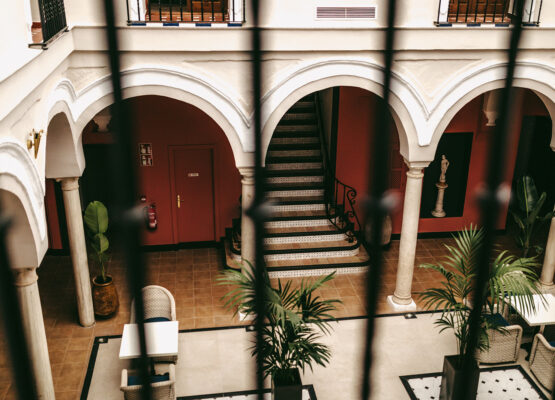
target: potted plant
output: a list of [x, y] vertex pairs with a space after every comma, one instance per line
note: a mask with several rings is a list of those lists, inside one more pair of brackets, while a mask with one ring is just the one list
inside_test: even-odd
[[[335, 320], [329, 313], [334, 310], [340, 301], [335, 299], [324, 300], [313, 293], [333, 278], [335, 273], [311, 281], [302, 279], [299, 288], [293, 288], [290, 280], [283, 284], [279, 279], [276, 287], [272, 287], [267, 272], [263, 272], [264, 290], [266, 295], [264, 307], [267, 320], [263, 330], [263, 340], [260, 350], [263, 360], [264, 378], [270, 376], [272, 381], [272, 398], [276, 400], [300, 400], [302, 396], [302, 386], [299, 369], [304, 371], [307, 366], [312, 370], [314, 363], [323, 366], [329, 363], [331, 355], [328, 346], [319, 343], [320, 333], [330, 334], [330, 321]], [[242, 272], [231, 270], [225, 270], [218, 279], [219, 284], [234, 286], [232, 290], [222, 297], [227, 307], [234, 309], [235, 316], [238, 312], [251, 316], [255, 315], [255, 280], [251, 267]], [[253, 345], [252, 350], [253, 357], [258, 354], [259, 349]]]
[[108, 259], [107, 251], [109, 247], [109, 241], [105, 234], [108, 228], [108, 211], [102, 202], [98, 201], [93, 201], [88, 204], [84, 214], [84, 219], [90, 252], [91, 257], [99, 267], [101, 273], [92, 279], [93, 286], [92, 295], [95, 314], [100, 317], [110, 317], [117, 311], [119, 304], [117, 292], [112, 276], [107, 274], [106, 263]]
[[[553, 210], [542, 217], [539, 214], [546, 200], [546, 193], [544, 192], [539, 196], [533, 179], [529, 176], [523, 176], [517, 181], [516, 194], [517, 211], [509, 210], [518, 228], [518, 232], [516, 238], [517, 243], [522, 249], [522, 256], [527, 257], [532, 246], [532, 240], [535, 234], [542, 225], [552, 219], [555, 214]], [[536, 245], [534, 247], [538, 255], [544, 251], [542, 246]]]
[[[472, 390], [477, 390], [479, 375], [478, 365], [476, 362], [470, 383], [461, 381], [462, 365], [463, 357], [469, 347], [469, 320], [472, 303], [474, 280], [477, 274], [477, 257], [483, 244], [484, 232], [471, 225], [469, 229], [464, 229], [455, 236], [455, 246], [444, 245], [448, 251], [443, 264], [423, 264], [418, 267], [439, 272], [444, 278], [441, 287], [428, 289], [419, 293], [425, 309], [437, 311], [441, 310], [441, 315], [435, 322], [442, 332], [449, 329], [454, 330], [458, 351], [457, 355], [445, 357], [441, 387], [440, 399], [456, 399], [462, 385], [471, 385]], [[508, 307], [503, 299], [506, 296], [518, 296], [527, 307], [534, 308], [533, 294], [540, 293], [536, 285], [537, 277], [534, 268], [537, 264], [534, 258], [519, 258], [502, 251], [491, 261], [489, 279], [485, 288], [485, 304], [481, 314], [480, 333], [476, 351], [489, 350], [488, 329], [506, 333], [495, 314]]]

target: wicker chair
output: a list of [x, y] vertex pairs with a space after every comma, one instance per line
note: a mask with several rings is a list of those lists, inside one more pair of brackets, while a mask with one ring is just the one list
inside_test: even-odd
[[[169, 364], [168, 368], [169, 376], [169, 380], [155, 383], [151, 383], [152, 393], [152, 400], [176, 400], [175, 389], [175, 367], [173, 364]], [[138, 400], [142, 399], [141, 390], [142, 385], [136, 385], [128, 386], [128, 370], [122, 370], [120, 390], [124, 393], [124, 398], [127, 400]]]
[[[145, 286], [142, 290], [144, 307], [145, 321], [154, 318], [166, 318], [172, 321], [176, 321], [176, 308], [174, 298], [170, 291], [163, 287], [155, 285]], [[177, 362], [177, 356], [168, 356], [166, 357], [153, 357], [153, 362], [169, 362], [173, 363]], [[133, 301], [131, 306], [130, 317], [130, 323], [137, 323], [134, 301]]]
[[539, 333], [535, 335], [530, 355], [529, 363], [531, 371], [540, 383], [551, 392], [554, 388], [555, 374], [555, 347], [548, 342], [546, 338], [541, 334]]
[[[487, 333], [489, 341], [489, 349], [484, 351], [477, 351], [476, 358], [479, 363], [510, 363], [515, 362], [518, 358], [523, 332], [522, 326], [517, 325], [509, 325], [504, 327], [504, 332], [491, 329], [487, 329]], [[502, 317], [506, 318], [508, 310], [504, 308]]]

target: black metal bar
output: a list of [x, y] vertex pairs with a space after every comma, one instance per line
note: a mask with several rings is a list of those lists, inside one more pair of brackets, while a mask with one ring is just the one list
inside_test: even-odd
[[376, 109], [373, 115], [382, 116], [375, 119], [374, 137], [369, 164], [369, 188], [371, 194], [366, 210], [364, 227], [370, 223], [372, 236], [368, 247], [370, 262], [366, 285], [367, 309], [368, 314], [364, 352], [364, 363], [362, 373], [363, 382], [361, 395], [363, 400], [367, 400], [371, 394], [372, 347], [375, 331], [375, 316], [379, 292], [382, 266], [383, 262], [382, 258], [381, 237], [385, 213], [383, 196], [387, 188], [390, 147], [390, 118], [388, 118], [391, 80], [391, 71], [393, 60], [395, 32], [396, 0], [390, 0], [388, 4], [384, 49], [384, 72], [383, 99], [379, 99], [376, 103]]
[[211, 20], [213, 23], [214, 19], [214, 0], [211, 0], [211, 15], [212, 13], [211, 18], [212, 18]]
[[[477, 22], [478, 8], [479, 3], [478, 0], [476, 0], [475, 7], [474, 23], [476, 23]], [[484, 21], [482, 22], [485, 22], [485, 15], [486, 13], [484, 9]]]
[[[487, 172], [487, 186], [484, 192], [480, 197], [481, 217], [481, 225], [484, 230], [483, 245], [478, 255], [478, 271], [474, 286], [473, 306], [469, 319], [469, 325], [468, 344], [463, 362], [463, 380], [468, 382], [475, 360], [475, 351], [479, 340], [481, 325], [481, 316], [486, 294], [484, 293], [489, 276], [491, 251], [494, 245], [494, 236], [495, 226], [502, 202], [498, 195], [503, 179], [503, 170], [507, 155], [507, 145], [509, 141], [509, 129], [513, 113], [512, 111], [513, 105], [512, 99], [513, 91], [512, 87], [519, 43], [522, 30], [523, 0], [514, 0], [518, 2], [515, 24], [512, 29], [508, 54], [508, 62], [504, 88], [501, 97], [499, 108], [499, 119], [489, 149], [489, 162]], [[475, 394], [468, 393], [469, 385], [463, 385], [463, 390], [460, 399], [474, 398]]]
[[495, 0], [494, 5], [493, 17], [492, 22], [495, 23], [495, 19], [497, 8], [497, 4], [498, 0]]
[[179, 0], [180, 12], [180, 21], [183, 21], [183, 5], [182, 0]]
[[488, 22], [487, 21], [487, 13], [489, 2], [489, 0], [486, 0], [484, 11], [484, 23]]
[[35, 387], [36, 380], [30, 363], [30, 359], [24, 329], [23, 331], [21, 309], [15, 287], [6, 244], [7, 238], [7, 233], [10, 223], [9, 219], [0, 213], [0, 294], [1, 298], [0, 303], [2, 307], [2, 314], [4, 318], [4, 325], [14, 378], [15, 380], [16, 393], [19, 399], [37, 399]]
[[152, 5], [151, 1], [149, 0], [147, 0], [148, 4], [148, 13], [149, 21], [152, 21], [151, 11]]
[[133, 295], [138, 327], [141, 356], [139, 360], [139, 370], [142, 384], [141, 395], [144, 400], [150, 400], [152, 392], [149, 382], [149, 361], [146, 350], [146, 342], [144, 326], [144, 307], [142, 293], [145, 272], [140, 249], [140, 229], [143, 223], [142, 212], [134, 207], [137, 198], [136, 191], [137, 184], [134, 168], [132, 131], [134, 118], [129, 118], [128, 104], [123, 102], [120, 72], [120, 63], [117, 36], [116, 32], [113, 0], [104, 0], [107, 30], [107, 39], [114, 101], [111, 108], [113, 133], [115, 141], [110, 150], [110, 158], [112, 169], [112, 183], [115, 196], [114, 213], [116, 230], [120, 235], [121, 242], [124, 253], [130, 289]]
[[465, 17], [465, 22], [468, 22], [469, 5], [469, 0], [466, 0], [466, 4]]
[[221, 17], [221, 21], [224, 22], [225, 20], [225, 14], [224, 10], [225, 12], [224, 0], [220, 0]]
[[200, 0], [200, 20], [203, 21], [204, 21], [204, 0]]
[[[441, 7], [442, 1], [445, 1], [443, 0], [439, 0], [438, 3], [438, 10], [437, 17], [436, 21], [439, 22], [440, 16]], [[448, 7], [449, 9], [449, 6]]]
[[539, 25], [540, 21], [540, 17], [543, 3], [543, 0], [540, 0], [540, 3], [537, 16], [536, 24]]
[[169, 20], [172, 21], [173, 21], [173, 12], [172, 14], [173, 9], [173, 5], [172, 0], [169, 0], [169, 13], [170, 17]]
[[263, 162], [261, 122], [261, 117], [262, 45], [259, 25], [260, 5], [259, 0], [252, 0], [253, 26], [251, 32], [252, 48], [251, 52], [252, 60], [253, 117], [254, 123], [255, 165], [255, 194], [253, 202], [248, 212], [249, 217], [253, 219], [255, 238], [255, 258], [254, 271], [255, 279], [256, 315], [255, 320], [257, 353], [256, 362], [256, 384], [258, 395], [258, 400], [263, 400], [263, 363], [264, 359], [262, 354], [263, 330], [265, 319], [265, 299], [264, 280], [265, 266], [263, 250], [264, 222], [265, 217], [263, 212], [265, 172], [262, 166]]
[[193, 0], [189, 0], [190, 2], [190, 10], [191, 18], [191, 22], [194, 22], [194, 13], [193, 9], [194, 5], [193, 4]]

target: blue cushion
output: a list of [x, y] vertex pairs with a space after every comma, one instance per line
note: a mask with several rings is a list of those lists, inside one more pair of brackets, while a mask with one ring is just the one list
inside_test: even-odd
[[146, 323], [154, 322], [158, 322], [171, 321], [167, 318], [163, 317], [152, 317], [154, 318], [149, 318], [144, 321]]
[[[161, 382], [170, 380], [169, 379], [169, 373], [166, 373], [162, 375], [158, 375], [150, 376], [150, 382], [153, 383]], [[127, 385], [130, 386], [141, 385], [141, 380], [139, 376], [137, 376], [129, 375]]]
[[492, 324], [496, 326], [500, 326], [505, 327], [509, 326], [509, 324], [501, 314], [497, 313], [492, 315], [488, 314], [487, 313], [484, 317], [488, 323]]

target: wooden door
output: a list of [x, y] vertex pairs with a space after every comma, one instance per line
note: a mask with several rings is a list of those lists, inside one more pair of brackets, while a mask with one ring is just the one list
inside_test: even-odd
[[172, 155], [174, 182], [174, 208], [175, 212], [174, 229], [178, 242], [215, 241], [214, 183], [213, 164], [213, 149], [205, 147], [181, 147], [172, 151]]

